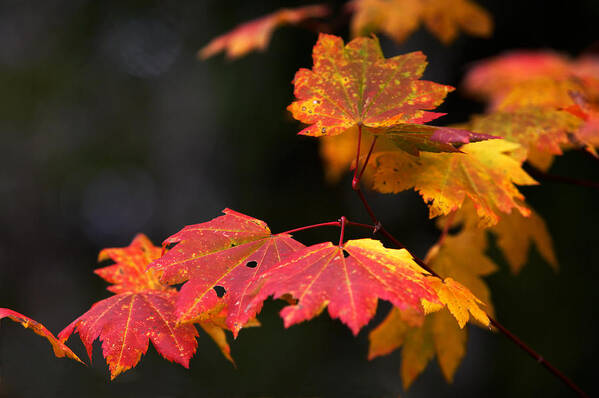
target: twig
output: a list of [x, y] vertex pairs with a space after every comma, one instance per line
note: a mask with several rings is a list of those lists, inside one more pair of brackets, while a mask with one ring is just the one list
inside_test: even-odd
[[599, 189], [599, 182], [585, 180], [564, 176], [560, 176], [547, 173], [540, 170], [529, 164], [525, 164], [524, 167], [525, 171], [533, 177], [537, 179], [550, 181], [568, 184], [594, 188]]

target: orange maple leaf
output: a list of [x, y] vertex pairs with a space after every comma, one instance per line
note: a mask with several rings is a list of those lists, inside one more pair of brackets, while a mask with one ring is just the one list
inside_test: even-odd
[[313, 70], [301, 69], [296, 73], [294, 80], [296, 101], [289, 105], [287, 109], [292, 113], [293, 117], [310, 126], [302, 130], [300, 134], [312, 136], [335, 135], [343, 133], [354, 126], [361, 125], [366, 128], [378, 128], [407, 123], [422, 123], [441, 117], [441, 113], [427, 112], [441, 104], [447, 93], [454, 89], [451, 87], [420, 79], [426, 66], [425, 56], [420, 51], [385, 59], [377, 38], [357, 38], [345, 45], [340, 37], [322, 33], [313, 49]]
[[212, 40], [198, 52], [199, 58], [206, 59], [222, 51], [226, 51], [227, 57], [230, 59], [238, 58], [253, 50], [259, 50], [264, 51], [268, 45], [273, 32], [276, 28], [282, 25], [292, 25], [297, 24], [309, 18], [319, 18], [328, 15], [329, 11], [328, 7], [324, 5], [312, 5], [291, 9], [284, 8], [262, 17], [242, 24], [226, 34], [217, 37]]
[[51, 345], [55, 356], [59, 358], [66, 357], [70, 358], [82, 363], [82, 362], [74, 352], [61, 341], [54, 336], [48, 329], [38, 322], [22, 314], [7, 308], [0, 308], [0, 320], [4, 318], [8, 318], [15, 322], [20, 323], [25, 328], [31, 330], [38, 335], [45, 338]]
[[335, 136], [358, 128], [365, 133], [389, 136], [396, 147], [415, 155], [421, 151], [440, 152], [457, 152], [456, 146], [495, 137], [454, 128], [420, 125], [443, 114], [426, 111], [438, 106], [452, 87], [428, 81], [419, 80], [426, 66], [425, 56], [420, 51], [385, 59], [377, 38], [357, 38], [344, 46], [343, 40], [336, 36], [321, 34], [313, 50], [314, 66], [312, 70], [300, 69], [294, 79], [296, 101], [288, 106], [294, 118], [310, 125], [298, 134], [314, 136]]
[[421, 22], [440, 40], [446, 44], [451, 42], [457, 37], [459, 28], [474, 36], [489, 37], [493, 29], [492, 18], [486, 10], [469, 0], [355, 0], [350, 4], [355, 13], [351, 23], [351, 29], [354, 36], [363, 35], [370, 32], [382, 31], [398, 42], [402, 42], [414, 31], [418, 28]]

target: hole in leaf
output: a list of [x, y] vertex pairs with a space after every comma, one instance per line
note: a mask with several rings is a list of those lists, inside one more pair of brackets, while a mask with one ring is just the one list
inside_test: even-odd
[[226, 289], [224, 287], [220, 286], [214, 286], [213, 290], [214, 289], [216, 293], [218, 298], [222, 298], [225, 294], [226, 293]]
[[250, 261], [246, 263], [246, 266], [250, 268], [254, 268], [258, 265], [256, 261]]
[[167, 251], [172, 249], [172, 248], [178, 244], [178, 242], [176, 243], [170, 243], [166, 245], [164, 246], [166, 247], [164, 247]]
[[349, 257], [351, 255], [345, 250], [343, 250], [343, 254], [345, 258]]
[[463, 225], [458, 225], [454, 226], [453, 225], [450, 229], [449, 227], [448, 233], [451, 235], [455, 235], [459, 233], [463, 228]]
[[297, 304], [299, 300], [294, 298], [292, 295], [287, 293], [280, 297], [280, 299], [285, 301], [289, 304], [291, 305], [295, 305]]

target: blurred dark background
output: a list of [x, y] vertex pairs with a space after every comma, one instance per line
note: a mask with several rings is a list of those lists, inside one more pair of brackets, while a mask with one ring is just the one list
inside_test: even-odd
[[[98, 299], [108, 297], [104, 283], [92, 273], [100, 248], [127, 245], [137, 232], [145, 232], [156, 244], [185, 225], [207, 221], [229, 207], [267, 221], [274, 232], [339, 218], [368, 221], [346, 178], [340, 185], [326, 185], [315, 139], [295, 136], [300, 127], [284, 109], [292, 100], [291, 80], [298, 67], [310, 67], [315, 34], [292, 26], [278, 29], [266, 53], [253, 53], [233, 63], [218, 57], [202, 63], [194, 55], [202, 45], [238, 24], [284, 6], [296, 6], [303, 2], [108, 0], [4, 0], [0, 5], [0, 134], [3, 150], [0, 166], [0, 305], [29, 315], [57, 333]], [[354, 339], [348, 329], [324, 314], [314, 320], [285, 330], [277, 314], [283, 304], [269, 301], [261, 315], [262, 327], [244, 330], [231, 347], [238, 367], [230, 366], [207, 336], [202, 334], [190, 371], [162, 360], [151, 347], [137, 368], [111, 382], [97, 343], [94, 363], [88, 368], [66, 359], [55, 359], [45, 341], [6, 319], [0, 327], [0, 397], [145, 397], [244, 396], [486, 397], [573, 396], [562, 384], [502, 336], [471, 327], [467, 354], [452, 385], [446, 385], [436, 364], [431, 365], [406, 393], [401, 388], [398, 353], [367, 362], [367, 332], [381, 320], [390, 306], [381, 302], [377, 318]], [[535, 251], [519, 276], [512, 276], [498, 250], [491, 250], [503, 269], [489, 278], [499, 319], [593, 395], [599, 393], [596, 378], [598, 320], [599, 192], [590, 188], [549, 183], [523, 190], [532, 206], [544, 216], [555, 241], [561, 271], [554, 274]], [[495, 17], [496, 30], [489, 40], [462, 36], [447, 48], [422, 28], [400, 47], [383, 38], [386, 57], [420, 49], [430, 56], [426, 79], [457, 86], [470, 62], [516, 48], [552, 48], [574, 56], [597, 45], [598, 1], [569, 1], [479, 0]], [[393, 196], [370, 194], [374, 206], [390, 230], [420, 256], [439, 234], [427, 217], [426, 207], [414, 192]], [[599, 163], [577, 151], [559, 158], [550, 172], [599, 181]], [[450, 95], [442, 110], [450, 113], [445, 122], [460, 122], [484, 107], [457, 92]], [[337, 239], [337, 230], [318, 230], [297, 235], [305, 243]], [[86, 357], [78, 338], [69, 340], [75, 352]], [[332, 3], [338, 12], [343, 2]]]

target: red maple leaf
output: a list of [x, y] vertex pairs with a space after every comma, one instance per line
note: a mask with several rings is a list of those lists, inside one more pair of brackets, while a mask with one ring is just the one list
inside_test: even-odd
[[[66, 341], [73, 332], [78, 332], [91, 361], [93, 341], [98, 337], [102, 342], [103, 354], [109, 365], [112, 380], [121, 373], [135, 366], [146, 352], [151, 341], [159, 354], [168, 360], [176, 362], [186, 367], [197, 348], [197, 331], [193, 325], [178, 325], [175, 310], [176, 290], [160, 283], [157, 277], [151, 272], [143, 272], [149, 263], [160, 256], [161, 249], [152, 245], [148, 238], [139, 234], [128, 247], [105, 249], [99, 255], [100, 260], [111, 258], [116, 264], [96, 270], [96, 273], [108, 281], [116, 284], [107, 288], [117, 294], [94, 304], [89, 310], [74, 321], [59, 334], [60, 341]], [[228, 346], [224, 347], [221, 341], [214, 339], [229, 359]]]
[[310, 319], [319, 314], [327, 307], [331, 318], [338, 318], [356, 334], [375, 315], [378, 298], [389, 301], [399, 308], [422, 312], [421, 300], [438, 303], [439, 299], [426, 276], [427, 272], [418, 266], [406, 250], [387, 249], [378, 241], [367, 239], [347, 241], [342, 247], [336, 246], [329, 242], [317, 244], [297, 251], [261, 277], [265, 283], [253, 301], [261, 303], [270, 295], [279, 298], [289, 293], [297, 300], [296, 304], [285, 307], [281, 312], [286, 327]]
[[205, 313], [224, 301], [227, 309], [226, 324], [236, 336], [241, 328], [261, 310], [261, 304], [252, 304], [251, 297], [258, 287], [255, 279], [268, 270], [286, 256], [305, 246], [285, 234], [273, 235], [264, 222], [226, 208], [223, 215], [205, 223], [188, 226], [165, 241], [164, 245], [177, 244], [162, 257], [150, 265], [150, 269], [161, 273], [161, 282], [175, 284], [187, 281], [181, 288], [177, 302], [177, 313], [180, 322], [191, 322], [205, 317]]

